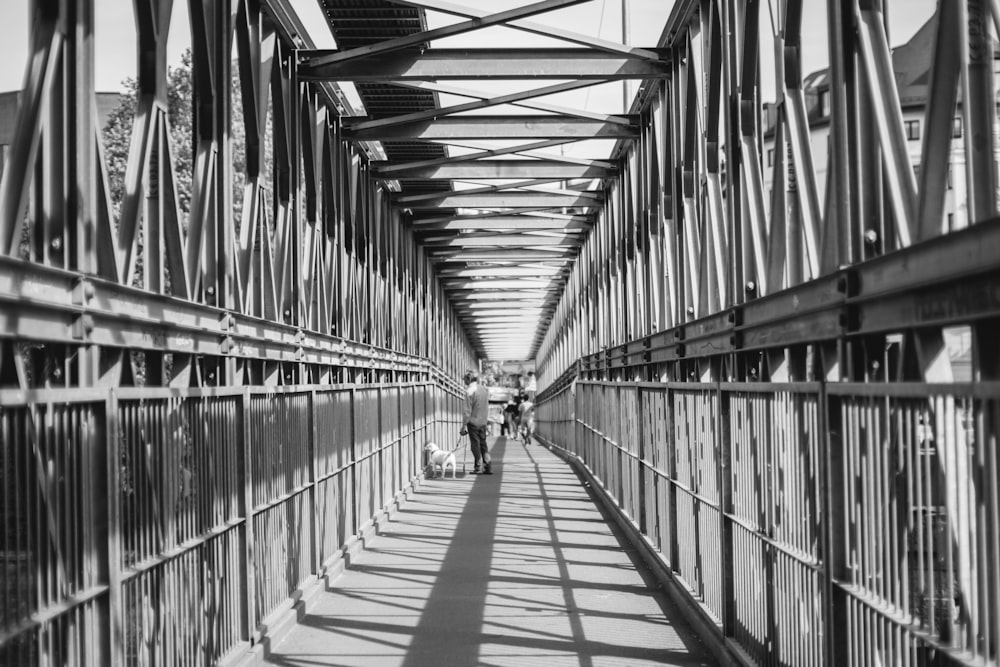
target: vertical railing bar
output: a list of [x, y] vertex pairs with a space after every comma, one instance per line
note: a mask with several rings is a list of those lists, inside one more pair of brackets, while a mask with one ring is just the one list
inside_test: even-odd
[[835, 425], [842, 429], [839, 409], [834, 413], [832, 401], [842, 399], [827, 395], [826, 379], [821, 379], [818, 390], [819, 432], [824, 434], [824, 448], [818, 463], [823, 467], [820, 473], [825, 491], [822, 495], [822, 514], [826, 519], [826, 525], [821, 531], [823, 563], [821, 583], [825, 602], [822, 606], [826, 641], [824, 653], [825, 665], [848, 665], [849, 656], [848, 645], [843, 635], [844, 629], [849, 627], [849, 619], [843, 595], [838, 589], [836, 579], [841, 578], [845, 567], [845, 546], [843, 542], [847, 534], [845, 520], [843, 435], [842, 430], [834, 430]]
[[[104, 542], [103, 562], [101, 568], [108, 585], [108, 599], [105, 622], [108, 626], [100, 640], [107, 643], [103, 651], [110, 664], [124, 664], [124, 638], [123, 633], [124, 615], [121, 567], [121, 529], [120, 496], [122, 486], [118, 431], [119, 427], [119, 407], [117, 395], [114, 390], [110, 390], [104, 403], [105, 414], [104, 433], [104, 471], [95, 481], [95, 489], [105, 489], [106, 495], [103, 502], [103, 527], [106, 532]], [[101, 457], [95, 456], [96, 461], [100, 462]]]
[[358, 425], [357, 402], [357, 385], [350, 387], [349, 412], [351, 416], [351, 424], [349, 441], [350, 463], [350, 492], [352, 512], [352, 519], [350, 529], [352, 535], [357, 535], [360, 528], [360, 502], [358, 464], [358, 454], [357, 439]]
[[249, 641], [252, 645], [257, 639], [257, 633], [255, 613], [257, 604], [256, 575], [257, 564], [255, 560], [254, 545], [254, 471], [253, 451], [251, 447], [251, 414], [252, 406], [250, 390], [247, 386], [240, 395], [240, 404], [235, 416], [240, 419], [239, 438], [237, 445], [237, 489], [241, 489], [237, 509], [243, 518], [242, 542], [239, 546], [244, 556], [240, 561], [242, 568], [239, 579], [242, 590], [240, 591], [242, 631], [240, 638]]
[[307, 451], [310, 478], [309, 483], [309, 507], [312, 551], [309, 572], [319, 575], [322, 564], [322, 554], [318, 539], [321, 532], [318, 524], [321, 515], [318, 511], [319, 490], [318, 485], [319, 448], [318, 444], [316, 387], [312, 385], [306, 395], [308, 408], [307, 410], [309, 422], [309, 441]]
[[733, 525], [729, 517], [734, 511], [732, 480], [732, 425], [730, 419], [730, 395], [721, 388], [723, 383], [719, 382], [716, 389], [719, 408], [716, 417], [716, 429], [719, 434], [721, 456], [717, 466], [719, 485], [719, 498], [721, 537], [722, 542], [721, 559], [723, 577], [722, 614], [724, 637], [731, 638], [735, 636], [735, 566], [733, 536]]

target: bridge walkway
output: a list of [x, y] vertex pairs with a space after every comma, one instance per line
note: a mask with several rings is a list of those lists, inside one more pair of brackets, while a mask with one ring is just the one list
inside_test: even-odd
[[499, 437], [490, 439], [495, 474], [488, 476], [465, 475], [459, 450], [457, 479], [426, 479], [391, 516], [365, 548], [352, 557], [345, 572], [311, 602], [306, 616], [283, 638], [259, 657], [266, 664], [293, 667], [322, 665], [447, 666], [666, 665], [700, 666], [716, 664], [710, 653], [657, 586], [657, 582], [569, 464], [541, 445]]

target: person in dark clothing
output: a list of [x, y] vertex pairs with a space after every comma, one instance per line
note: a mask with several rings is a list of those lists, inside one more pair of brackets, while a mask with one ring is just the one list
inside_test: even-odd
[[503, 410], [503, 416], [504, 420], [500, 435], [513, 435], [517, 433], [518, 415], [518, 405], [512, 397], [508, 401]]
[[468, 370], [463, 377], [467, 390], [460, 435], [468, 434], [474, 459], [474, 467], [473, 474], [492, 474], [491, 461], [486, 442], [486, 430], [488, 421], [489, 399], [488, 390], [479, 383], [478, 373], [473, 370]]

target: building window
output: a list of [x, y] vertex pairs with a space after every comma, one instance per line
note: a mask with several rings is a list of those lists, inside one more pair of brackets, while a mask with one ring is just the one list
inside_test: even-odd
[[774, 162], [774, 148], [770, 148], [767, 152], [767, 167], [773, 166]]
[[906, 136], [907, 140], [920, 140], [920, 120], [910, 120], [904, 122]]
[[819, 117], [824, 118], [829, 115], [829, 90], [822, 90], [818, 92], [817, 99], [817, 105]]
[[953, 121], [952, 138], [962, 138], [962, 117], [955, 117]]
[[952, 168], [949, 163], [947, 170], [946, 181], [948, 190], [951, 190], [953, 186], [952, 183]]

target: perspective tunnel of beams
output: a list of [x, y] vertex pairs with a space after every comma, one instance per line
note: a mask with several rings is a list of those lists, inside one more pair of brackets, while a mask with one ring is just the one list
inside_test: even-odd
[[[393, 202], [428, 254], [472, 345], [482, 357], [493, 360], [533, 358], [548, 326], [575, 259], [604, 202], [604, 187], [615, 178], [617, 156], [640, 133], [635, 113], [600, 113], [548, 103], [545, 96], [592, 87], [616, 86], [620, 109], [630, 99], [621, 82], [665, 78], [668, 67], [655, 49], [635, 48], [539, 23], [539, 15], [570, 8], [593, 0], [546, 0], [503, 11], [458, 6], [440, 1], [320, 0], [339, 49], [301, 52], [299, 79], [355, 83], [367, 116], [343, 118], [343, 136], [348, 140], [381, 147], [386, 159], [372, 162], [372, 174], [391, 188]], [[527, 34], [546, 47], [443, 48], [446, 38], [504, 25], [513, 36]], [[455, 23], [428, 29], [427, 9], [454, 15]], [[463, 102], [441, 106], [442, 95]]]

